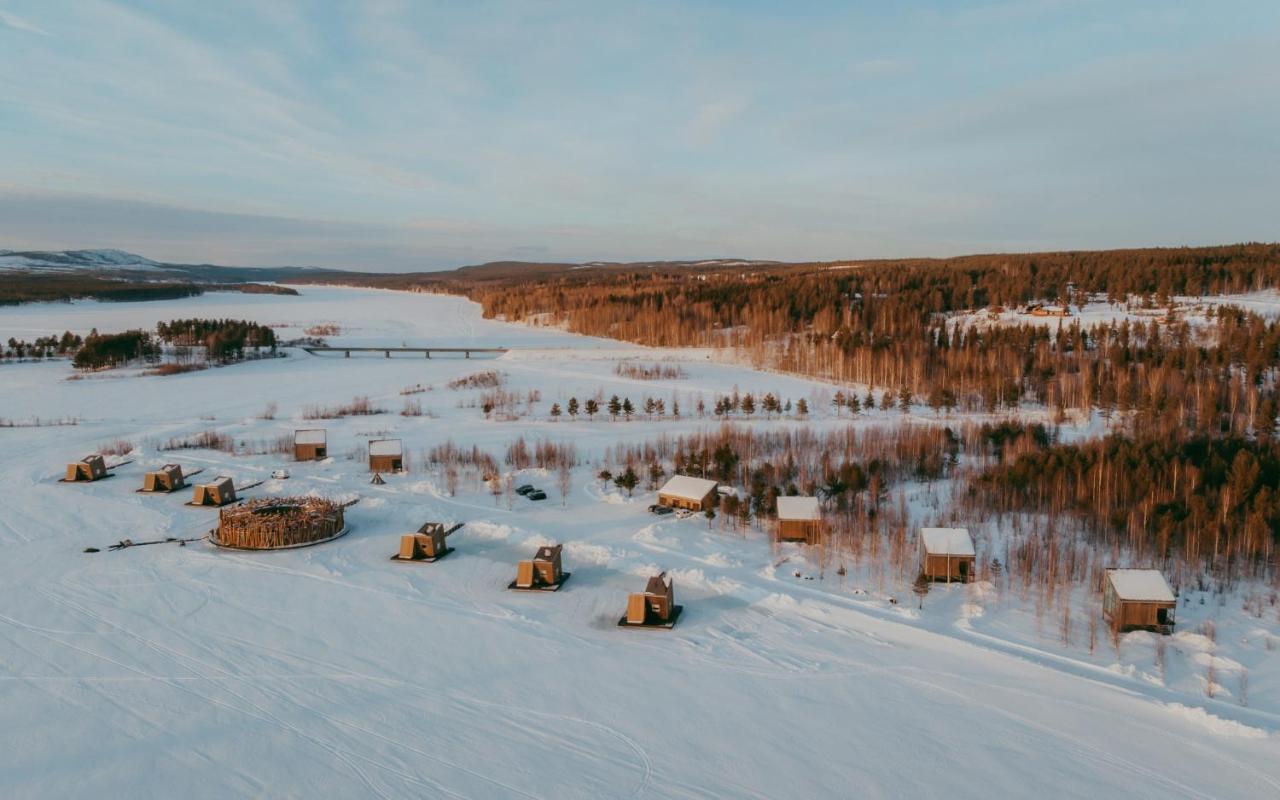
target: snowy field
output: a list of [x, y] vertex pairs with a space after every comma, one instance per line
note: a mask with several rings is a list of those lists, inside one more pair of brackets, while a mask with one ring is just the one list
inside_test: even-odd
[[[848, 424], [827, 414], [830, 386], [714, 362], [705, 351], [661, 351], [480, 319], [477, 306], [454, 297], [300, 286], [301, 297], [225, 294], [151, 303], [31, 305], [0, 309], [0, 337], [120, 330], [180, 317], [232, 317], [279, 325], [283, 339], [321, 322], [341, 326], [334, 344], [513, 347], [490, 359], [305, 355], [158, 378], [124, 370], [73, 380], [67, 362], [0, 365], [0, 417], [15, 420], [77, 418], [79, 425], [0, 428], [0, 797], [182, 797], [749, 798], [884, 797], [1272, 798], [1280, 795], [1280, 715], [1275, 612], [1252, 626], [1238, 619], [1219, 628], [1219, 646], [1252, 668], [1249, 704], [1205, 696], [1181, 666], [1215, 654], [1188, 629], [1172, 644], [1168, 680], [1152, 677], [1145, 634], [1126, 636], [1121, 653], [1055, 647], [1014, 599], [992, 603], [981, 586], [934, 587], [922, 612], [846, 581], [818, 580], [800, 547], [771, 548], [763, 534], [735, 535], [702, 519], [657, 518], [645, 512], [654, 495], [639, 488], [632, 499], [595, 479], [593, 465], [611, 445], [715, 426], [691, 413], [696, 396], [742, 390], [811, 400], [815, 420], [755, 420], [757, 426]], [[143, 471], [170, 461], [262, 485], [248, 496], [313, 493], [361, 498], [347, 513], [352, 533], [327, 546], [277, 553], [222, 552], [203, 542], [106, 551], [115, 540], [199, 536], [211, 527], [217, 512], [183, 506], [188, 495], [137, 495]], [[424, 450], [448, 440], [497, 455], [520, 434], [574, 443], [583, 461], [562, 501], [554, 476], [527, 470], [516, 478], [547, 490], [545, 502], [498, 498], [465, 480], [453, 497], [425, 464]], [[164, 441], [213, 429], [247, 443], [267, 441], [301, 427], [325, 427], [332, 459], [312, 464], [207, 450], [158, 451]], [[684, 415], [676, 422], [550, 421], [547, 407], [600, 392], [679, 399]], [[618, 630], [627, 594], [661, 568], [672, 575], [684, 614], [671, 632]], [[488, 368], [504, 373], [508, 391], [542, 393], [534, 416], [512, 422], [487, 419], [475, 405], [476, 390], [448, 390], [448, 381]], [[571, 581], [558, 593], [508, 593], [516, 561], [551, 542], [563, 542]], [[399, 536], [430, 520], [467, 523], [449, 542], [457, 552], [434, 564], [392, 564]], [[119, 438], [134, 444], [133, 461], [100, 483], [59, 485], [63, 465]], [[369, 438], [403, 438], [411, 470], [375, 487], [358, 453]], [[303, 422], [303, 407], [344, 403], [364, 394], [389, 414]], [[614, 365], [677, 361], [688, 377], [661, 382], [618, 377]], [[424, 416], [401, 417], [402, 388], [419, 384]], [[892, 424], [897, 411], [863, 415], [860, 425]], [[269, 402], [278, 405], [275, 419], [258, 418]], [[280, 466], [293, 473], [287, 481], [268, 478]]]

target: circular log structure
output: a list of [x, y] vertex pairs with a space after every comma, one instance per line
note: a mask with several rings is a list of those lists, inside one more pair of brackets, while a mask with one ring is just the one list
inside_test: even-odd
[[343, 505], [321, 497], [257, 498], [235, 507], [220, 510], [218, 526], [210, 540], [217, 546], [237, 549], [264, 550], [302, 547], [335, 539], [346, 533]]

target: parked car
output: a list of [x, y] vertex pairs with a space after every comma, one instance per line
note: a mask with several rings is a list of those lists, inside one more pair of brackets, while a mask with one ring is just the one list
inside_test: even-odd
[[522, 496], [527, 496], [536, 491], [535, 487], [526, 483], [515, 489], [515, 493]]
[[291, 476], [287, 469], [275, 469], [271, 474], [272, 479], [287, 479]]
[[539, 501], [547, 499], [547, 495], [543, 490], [535, 490], [525, 495], [530, 501]]
[[648, 510], [655, 515], [667, 515], [673, 513], [673, 509], [671, 507], [659, 504], [653, 504], [648, 507]]

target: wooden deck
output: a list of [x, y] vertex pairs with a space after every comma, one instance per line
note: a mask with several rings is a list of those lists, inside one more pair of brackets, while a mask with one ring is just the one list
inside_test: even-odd
[[471, 358], [471, 353], [488, 354], [500, 354], [508, 352], [508, 348], [478, 347], [389, 347], [367, 346], [305, 346], [301, 348], [311, 354], [342, 352], [346, 358], [350, 358], [352, 353], [375, 352], [382, 352], [385, 358], [390, 358], [392, 353], [424, 353], [426, 358], [430, 359], [433, 353], [440, 354], [453, 354], [462, 353], [465, 358]]

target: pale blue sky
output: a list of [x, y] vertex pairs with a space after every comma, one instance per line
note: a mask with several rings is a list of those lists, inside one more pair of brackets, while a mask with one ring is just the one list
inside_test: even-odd
[[0, 0], [0, 248], [120, 247], [165, 260], [271, 265], [298, 264], [393, 270], [439, 268], [506, 258], [573, 261], [736, 256], [791, 260], [958, 254], [1007, 250], [1196, 244], [1280, 238], [1280, 2], [953, 2], [779, 3], [229, 2]]

